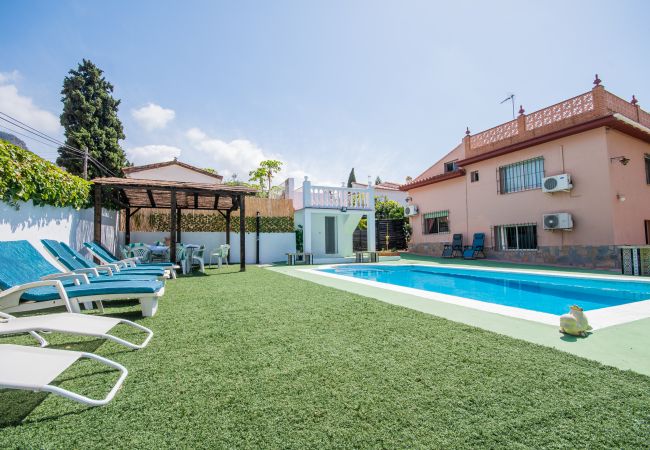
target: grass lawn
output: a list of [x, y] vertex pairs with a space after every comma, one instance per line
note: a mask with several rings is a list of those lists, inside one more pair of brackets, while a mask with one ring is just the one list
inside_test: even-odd
[[[155, 318], [140, 319], [138, 306], [122, 305], [107, 308], [108, 314], [122, 314], [152, 328], [156, 335], [147, 349], [131, 352], [111, 343], [62, 335], [48, 335], [48, 339], [59, 347], [94, 351], [124, 364], [131, 373], [113, 402], [104, 408], [88, 408], [53, 395], [0, 389], [0, 448], [105, 448], [216, 447], [281, 448], [327, 447], [440, 448], [502, 447], [647, 448], [650, 438], [650, 378], [631, 372], [625, 372], [547, 348], [251, 266], [245, 274], [233, 268], [167, 282], [167, 293]], [[80, 364], [62, 378], [61, 386], [100, 396], [116, 377], [92, 364]], [[3, 338], [0, 342], [32, 342], [23, 337]]]

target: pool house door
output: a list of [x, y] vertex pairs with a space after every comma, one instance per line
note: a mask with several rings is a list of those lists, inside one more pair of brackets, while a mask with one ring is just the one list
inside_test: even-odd
[[336, 254], [336, 217], [330, 216], [325, 216], [325, 254]]

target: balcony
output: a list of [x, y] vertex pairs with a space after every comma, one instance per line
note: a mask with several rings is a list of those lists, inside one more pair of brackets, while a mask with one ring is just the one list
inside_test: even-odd
[[600, 84], [600, 80], [596, 80], [594, 88], [590, 91], [526, 115], [522, 107], [518, 118], [473, 135], [468, 134], [463, 141], [465, 146], [465, 158], [470, 158], [476, 156], [533, 138], [609, 116], [619, 115], [646, 127], [650, 128], [650, 114], [639, 107], [635, 98], [630, 102], [623, 99], [607, 91]]
[[311, 181], [305, 180], [302, 187], [296, 190], [293, 199], [295, 210], [306, 208], [337, 209], [340, 210], [373, 210], [374, 206], [374, 190], [371, 186], [367, 188], [353, 188], [311, 185]]

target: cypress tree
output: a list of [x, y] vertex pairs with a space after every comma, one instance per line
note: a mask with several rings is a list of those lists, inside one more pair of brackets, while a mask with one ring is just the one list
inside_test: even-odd
[[352, 168], [348, 178], [347, 186], [348, 188], [352, 188], [352, 183], [356, 182], [355, 171], [354, 173], [354, 168]]
[[[63, 111], [60, 117], [60, 121], [65, 130], [66, 144], [79, 149], [88, 148], [89, 156], [98, 161], [116, 175], [121, 176], [121, 169], [129, 164], [119, 142], [125, 138], [122, 124], [117, 115], [120, 102], [112, 96], [114, 86], [103, 77], [103, 72], [89, 60], [84, 59], [76, 69], [70, 70], [63, 83], [62, 95]], [[83, 165], [82, 155], [60, 146], [56, 163], [74, 175], [82, 175]], [[88, 165], [88, 179], [108, 174], [91, 162]]]

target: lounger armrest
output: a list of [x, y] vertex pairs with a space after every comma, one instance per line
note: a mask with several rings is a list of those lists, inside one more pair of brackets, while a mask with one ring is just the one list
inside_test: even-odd
[[77, 284], [89, 284], [89, 280], [87, 275], [68, 272], [69, 273], [60, 273], [48, 275], [40, 278], [42, 280], [73, 280]]
[[53, 286], [57, 289], [59, 296], [64, 302], [68, 311], [70, 312], [74, 312], [64, 287], [60, 280], [52, 279], [44, 280], [27, 283], [10, 288], [6, 290], [0, 291], [0, 299], [6, 296], [12, 295], [35, 288], [47, 286]]
[[136, 257], [131, 257], [133, 258], [126, 258], [121, 260], [120, 262], [125, 264], [129, 267], [134, 267], [140, 262], [140, 258]]
[[120, 270], [114, 265], [104, 265], [100, 266], [96, 266], [94, 269], [99, 273], [103, 273], [108, 276], [113, 276], [114, 274], [114, 268], [116, 272], [117, 271]]
[[120, 268], [118, 264], [112, 263], [106, 263], [108, 264], [103, 264], [95, 267], [100, 271], [106, 271], [108, 275], [108, 271], [112, 272], [110, 273], [112, 274], [116, 273], [120, 271]]
[[90, 274], [94, 277], [98, 277], [99, 275], [99, 271], [95, 268], [83, 268], [79, 269], [75, 269], [73, 272], [79, 274]]

